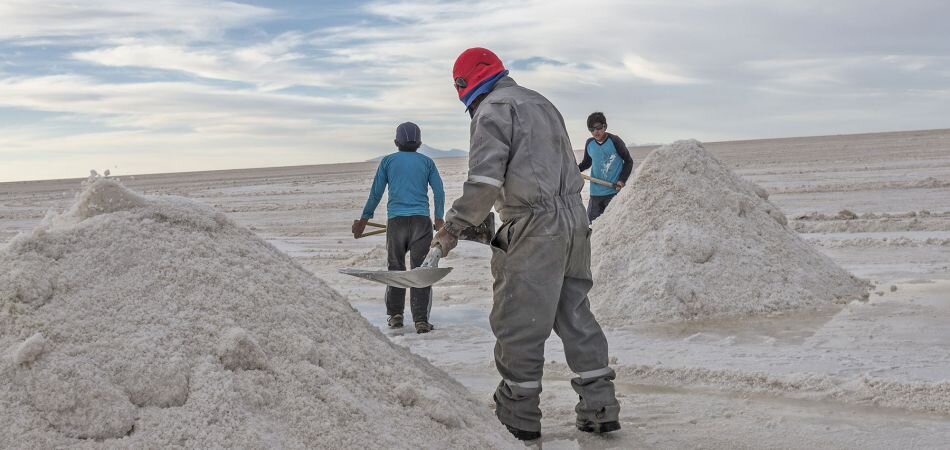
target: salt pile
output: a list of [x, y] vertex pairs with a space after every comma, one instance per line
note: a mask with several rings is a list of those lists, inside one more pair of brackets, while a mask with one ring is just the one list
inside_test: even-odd
[[868, 284], [853, 276], [813, 248], [788, 227], [784, 214], [770, 202], [764, 189], [738, 177], [693, 139], [661, 147], [650, 154], [637, 169], [633, 182], [621, 191], [594, 225], [592, 237], [592, 267], [595, 283], [591, 295], [592, 306], [599, 320], [613, 326], [642, 321], [667, 321], [724, 317], [738, 317], [794, 310], [811, 309], [867, 298]]
[[515, 445], [491, 414], [485, 402], [475, 403], [461, 384], [404, 348], [391, 344], [332, 289], [270, 245], [211, 208], [183, 198], [140, 196], [109, 179], [91, 179], [70, 211], [48, 216], [34, 232], [16, 237], [0, 251], [0, 430], [0, 448], [109, 447], [168, 448], [507, 448]]

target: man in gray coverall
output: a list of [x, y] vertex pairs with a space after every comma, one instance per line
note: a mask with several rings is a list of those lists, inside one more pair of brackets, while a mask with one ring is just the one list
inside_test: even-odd
[[494, 395], [497, 417], [516, 438], [527, 441], [540, 439], [541, 413], [539, 406], [545, 342], [553, 329], [562, 340], [568, 365], [578, 376], [571, 382], [580, 399], [576, 407], [578, 429], [588, 432], [607, 432], [619, 429], [619, 404], [614, 393], [614, 371], [608, 367], [608, 346], [605, 336], [591, 312], [587, 294], [592, 286], [588, 218], [580, 194], [583, 184], [560, 111], [540, 94], [517, 85], [496, 55], [485, 48], [471, 48], [460, 54], [453, 69], [456, 89], [471, 115], [469, 173], [462, 195], [447, 214], [444, 228], [435, 235], [432, 246], [441, 245], [444, 255], [455, 248], [460, 230], [480, 224], [494, 205], [503, 222], [493, 239], [491, 269], [494, 280], [494, 300], [489, 322], [497, 339], [494, 353], [497, 368], [503, 378]]

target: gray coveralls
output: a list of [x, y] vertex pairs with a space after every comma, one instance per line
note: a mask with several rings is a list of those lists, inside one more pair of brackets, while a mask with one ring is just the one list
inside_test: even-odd
[[483, 100], [474, 114], [471, 124], [469, 175], [460, 198], [455, 201], [445, 220], [461, 229], [481, 223], [494, 204], [503, 221], [493, 240], [491, 269], [494, 279], [494, 300], [489, 322], [496, 337], [495, 356], [496, 366], [503, 379], [495, 392], [496, 414], [502, 423], [525, 431], [541, 431], [539, 403], [544, 357], [544, 344], [553, 329], [562, 340], [568, 365], [578, 376], [571, 382], [580, 399], [575, 409], [579, 419], [600, 423], [618, 420], [619, 408], [612, 381], [616, 375], [608, 365], [608, 345], [602, 330], [591, 312], [587, 294], [592, 286], [588, 217], [580, 195], [583, 185], [562, 116], [552, 103], [536, 92], [519, 86], [510, 77], [503, 77]]

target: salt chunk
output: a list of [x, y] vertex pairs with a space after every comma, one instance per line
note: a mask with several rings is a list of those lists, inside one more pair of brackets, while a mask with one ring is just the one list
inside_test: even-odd
[[19, 345], [14, 352], [13, 357], [14, 363], [18, 365], [25, 365], [33, 362], [45, 351], [47, 342], [43, 334], [38, 332]]
[[225, 367], [230, 370], [260, 370], [268, 368], [266, 356], [256, 341], [242, 328], [235, 327], [230, 329], [222, 336], [217, 349], [217, 354], [220, 360]]

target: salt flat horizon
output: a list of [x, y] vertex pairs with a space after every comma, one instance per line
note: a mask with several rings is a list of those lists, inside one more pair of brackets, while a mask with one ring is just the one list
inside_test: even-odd
[[[773, 147], [777, 145], [784, 147], [804, 147], [821, 145], [827, 141], [840, 139], [885, 142], [917, 137], [938, 136], [948, 141], [946, 149], [950, 150], [950, 128], [929, 129], [819, 135], [743, 139], [719, 141], [700, 141], [714, 154], [722, 153], [727, 154], [746, 151], [755, 146]], [[379, 161], [368, 160], [362, 161], [271, 166], [265, 166], [169, 172], [124, 173], [120, 171], [110, 174], [115, 177], [157, 178], [170, 176], [193, 175], [236, 175], [239, 179], [251, 175], [255, 177], [261, 174], [251, 172], [270, 171], [277, 172], [281, 175], [292, 175], [297, 172], [308, 173], [315, 167], [334, 167], [345, 169], [354, 166], [361, 166], [365, 164], [376, 165]], [[76, 183], [88, 177], [88, 170], [95, 170], [100, 174], [109, 168], [83, 168], [80, 176], [69, 178], [57, 178], [5, 181], [0, 180], [0, 191], [7, 185], [51, 182]], [[650, 143], [646, 144], [628, 146], [635, 158], [642, 159], [651, 151], [665, 144]], [[460, 156], [439, 159], [452, 160], [466, 157]], [[623, 132], [617, 131], [618, 136], [625, 137]], [[583, 151], [578, 148], [575, 153]], [[692, 139], [690, 136], [682, 139]]]

